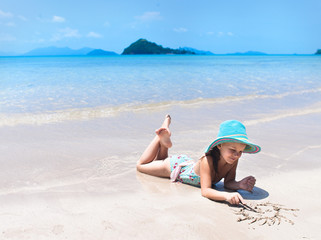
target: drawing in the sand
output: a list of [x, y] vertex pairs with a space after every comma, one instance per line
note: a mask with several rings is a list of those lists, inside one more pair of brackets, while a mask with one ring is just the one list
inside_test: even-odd
[[279, 204], [269, 202], [259, 203], [242, 204], [240, 209], [234, 213], [239, 216], [237, 222], [248, 221], [248, 224], [258, 223], [261, 226], [266, 224], [269, 226], [275, 225], [275, 224], [279, 225], [283, 222], [291, 223], [293, 226], [294, 222], [290, 217], [292, 216], [296, 217], [297, 216], [294, 212], [300, 211], [298, 209], [290, 208], [286, 208]]

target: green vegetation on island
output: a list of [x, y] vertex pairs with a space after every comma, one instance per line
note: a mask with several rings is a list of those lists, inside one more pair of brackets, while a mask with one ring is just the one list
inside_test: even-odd
[[135, 55], [142, 54], [140, 55], [147, 54], [189, 54], [193, 55], [196, 53], [183, 49], [178, 49], [164, 48], [160, 45], [155, 44], [157, 43], [150, 42], [145, 39], [139, 39], [128, 47], [124, 49], [122, 55]]
[[317, 55], [321, 55], [321, 49], [318, 49], [316, 53], [315, 54]]
[[215, 54], [209, 51], [207, 51], [199, 50], [194, 48], [188, 47], [180, 47], [179, 50], [184, 50], [192, 52], [196, 54], [197, 55], [213, 55]]

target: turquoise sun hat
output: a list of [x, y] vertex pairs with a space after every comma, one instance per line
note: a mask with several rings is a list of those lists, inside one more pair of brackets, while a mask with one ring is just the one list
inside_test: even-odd
[[208, 147], [205, 152], [206, 153], [207, 153], [216, 146], [223, 143], [228, 142], [236, 142], [246, 144], [246, 146], [243, 152], [246, 153], [257, 153], [261, 151], [261, 147], [248, 141], [248, 139], [245, 126], [240, 122], [236, 120], [229, 120], [222, 123], [221, 123], [217, 137]]

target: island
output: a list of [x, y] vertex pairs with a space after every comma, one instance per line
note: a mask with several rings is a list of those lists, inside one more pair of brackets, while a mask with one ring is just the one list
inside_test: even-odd
[[100, 56], [115, 55], [119, 55], [116, 53], [111, 51], [107, 51], [100, 49], [96, 49], [86, 54], [88, 56]]
[[316, 53], [314, 54], [317, 55], [321, 55], [321, 49], [318, 49]]
[[135, 42], [130, 45], [129, 47], [125, 48], [122, 54], [123, 55], [130, 55], [159, 54], [157, 55], [164, 54], [178, 54], [195, 55], [195, 52], [190, 51], [183, 49], [177, 49], [165, 48], [160, 45], [157, 44], [141, 38]]
[[188, 47], [180, 47], [179, 50], [184, 50], [192, 52], [196, 54], [197, 55], [215, 55], [215, 54], [209, 51], [199, 50], [194, 48]]
[[22, 55], [23, 56], [79, 56], [86, 55], [86, 54], [95, 49], [85, 47], [80, 49], [75, 50], [68, 47], [64, 47], [60, 48], [61, 47], [50, 46], [52, 47], [37, 48], [30, 51]]
[[117, 53], [100, 49], [95, 49], [86, 47], [79, 49], [72, 49], [68, 47], [58, 48], [60, 47], [50, 46], [52, 47], [38, 48], [34, 49], [22, 55], [23, 56], [99, 56], [114, 55], [118, 55]]
[[245, 52], [242, 52], [230, 53], [226, 55], [230, 55], [245, 56], [257, 56], [264, 55], [268, 55], [267, 53], [255, 51], [249, 51]]

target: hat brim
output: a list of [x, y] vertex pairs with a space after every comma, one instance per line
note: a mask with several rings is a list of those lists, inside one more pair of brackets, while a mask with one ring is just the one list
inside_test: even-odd
[[206, 150], [205, 153], [208, 153], [211, 149], [220, 144], [228, 142], [235, 142], [239, 143], [246, 144], [246, 146], [243, 152], [246, 153], [257, 153], [261, 151], [261, 147], [257, 145], [250, 142], [243, 138], [242, 139], [223, 137], [219, 138], [218, 138], [212, 142]]

